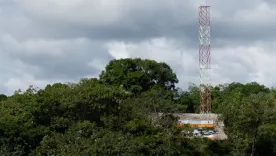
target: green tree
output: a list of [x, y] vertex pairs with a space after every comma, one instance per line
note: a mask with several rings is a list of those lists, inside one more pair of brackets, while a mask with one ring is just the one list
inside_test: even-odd
[[129, 91], [135, 94], [140, 93], [146, 91], [150, 89], [156, 85], [163, 88], [167, 90], [172, 90], [175, 88], [175, 84], [178, 83], [178, 80], [175, 73], [172, 70], [168, 64], [161, 62], [161, 63], [151, 60], [143, 60], [139, 58], [134, 59], [126, 58], [128, 59], [111, 60], [105, 69], [100, 75], [100, 80], [104, 82], [105, 84], [110, 85], [121, 86], [127, 91]]
[[26, 154], [33, 149], [38, 145], [43, 136], [49, 133], [49, 127], [46, 126], [39, 122], [39, 117], [42, 112], [42, 105], [37, 102], [37, 90], [31, 87], [24, 92], [17, 92], [6, 100], [0, 102], [2, 103], [0, 110], [0, 115], [1, 113], [0, 120], [0, 146], [5, 147], [8, 152], [10, 149], [10, 153], [16, 153], [20, 152], [21, 153]]
[[[261, 139], [264, 139], [267, 134], [269, 134], [275, 125], [276, 116], [275, 115], [276, 107], [275, 102], [272, 96], [268, 94], [261, 92], [257, 94], [252, 94], [248, 96], [244, 96], [241, 92], [234, 92], [230, 94], [229, 93], [228, 97], [224, 97], [225, 99], [221, 106], [222, 110], [220, 110], [223, 115], [226, 126], [226, 131], [228, 135], [229, 139], [233, 146], [233, 154], [238, 155], [242, 155], [247, 154], [256, 155], [256, 146]], [[273, 151], [267, 151], [267, 153], [273, 153]], [[264, 140], [261, 141], [264, 142]]]
[[7, 99], [8, 97], [6, 95], [2, 94], [0, 94], [0, 101], [3, 101]]
[[199, 104], [200, 106], [200, 94], [199, 87], [194, 84], [190, 84], [188, 90], [189, 91], [183, 91], [179, 90], [176, 92], [175, 99], [175, 103], [176, 103], [183, 106], [182, 112], [189, 113], [199, 113], [200, 111]]

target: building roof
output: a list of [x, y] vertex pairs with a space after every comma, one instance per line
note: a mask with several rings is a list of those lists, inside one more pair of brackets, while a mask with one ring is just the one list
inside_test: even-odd
[[216, 114], [203, 114], [187, 113], [174, 113], [174, 117], [175, 116], [179, 117], [179, 120], [209, 120], [218, 121], [218, 115]]

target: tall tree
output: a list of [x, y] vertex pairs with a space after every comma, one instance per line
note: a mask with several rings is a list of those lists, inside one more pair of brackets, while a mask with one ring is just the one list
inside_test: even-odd
[[[261, 138], [265, 138], [272, 131], [276, 131], [272, 129], [275, 125], [276, 116], [275, 115], [276, 107], [275, 102], [270, 94], [266, 94], [262, 92], [256, 94], [252, 94], [248, 96], [244, 96], [241, 92], [232, 92], [225, 96], [220, 111], [224, 118], [226, 126], [226, 131], [229, 138], [229, 141], [233, 143], [233, 149], [232, 154], [237, 155], [243, 154], [247, 153], [253, 156], [256, 152], [256, 146], [259, 142]], [[269, 153], [273, 153], [273, 150], [265, 152]]]
[[0, 101], [3, 101], [7, 99], [8, 97], [6, 95], [2, 94], [0, 94]]
[[139, 58], [132, 59], [128, 58], [126, 59], [112, 60], [106, 67], [104, 71], [100, 75], [100, 80], [109, 85], [114, 85], [123, 87], [127, 91], [129, 91], [135, 94], [143, 92], [148, 90], [155, 86], [161, 87], [167, 90], [172, 90], [175, 88], [175, 84], [179, 82], [176, 75], [173, 71], [170, 66], [163, 62], [159, 63], [153, 60], [149, 60], [147, 59], [143, 60]]

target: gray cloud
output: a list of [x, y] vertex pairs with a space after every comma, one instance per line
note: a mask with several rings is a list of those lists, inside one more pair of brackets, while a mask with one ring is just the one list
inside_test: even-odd
[[[15, 0], [17, 6], [21, 8], [26, 15], [33, 20], [38, 29], [43, 28], [49, 35], [60, 37], [70, 37], [89, 36], [90, 38], [105, 39], [125, 39], [129, 40], [136, 39], [146, 39], [154, 37], [160, 37], [165, 36], [182, 38], [185, 37], [189, 38], [193, 41], [196, 41], [198, 23], [197, 18], [197, 6], [205, 1], [194, 0], [182, 1], [176, 0], [170, 1], [166, 0], [138, 1], [115, 0], [111, 2], [103, 1], [100, 3], [97, 1], [73, 1], [68, 4], [62, 1], [57, 2], [41, 0]], [[275, 34], [273, 32], [275, 25], [275, 19], [273, 15], [276, 15], [275, 6], [270, 1], [250, 0], [240, 1], [236, 0], [224, 2], [225, 1], [209, 0], [208, 3], [212, 5], [212, 35], [214, 39], [233, 40], [242, 40], [271, 39]]]
[[73, 79], [82, 77], [88, 75], [96, 75], [99, 71], [92, 66], [88, 66], [90, 62], [96, 59], [103, 60], [101, 59], [108, 60], [113, 58], [107, 53], [105, 51], [104, 47], [98, 46], [102, 44], [102, 43], [98, 41], [93, 41], [83, 38], [70, 39], [58, 40], [49, 40], [41, 39], [31, 40], [27, 40], [20, 42], [9, 35], [5, 35], [0, 41], [3, 51], [8, 52], [7, 55], [15, 59], [19, 59], [25, 63], [30, 66], [36, 67], [36, 71], [33, 73], [39, 78], [48, 78], [46, 79], [62, 78], [66, 79], [67, 78]]
[[[153, 0], [149, 1], [143, 0], [138, 1], [118, 0], [84, 0], [80, 1], [74, 0], [0, 0], [0, 72], [3, 73], [0, 79], [0, 91], [9, 94], [16, 88], [25, 88], [32, 84], [42, 87], [46, 84], [61, 81], [75, 81], [82, 77], [97, 76], [108, 61], [114, 58], [133, 57], [148, 58], [168, 62], [176, 72], [180, 80], [179, 86], [185, 88], [189, 82], [199, 83], [198, 58], [198, 32], [197, 9], [200, 4], [204, 4], [206, 0]], [[274, 85], [276, 76], [272, 70], [276, 56], [273, 52], [275, 48], [275, 29], [276, 3], [272, 0], [235, 0], [229, 1], [207, 0], [211, 6], [212, 64], [212, 83], [216, 84], [237, 81], [242, 82], [257, 81], [270, 86]]]

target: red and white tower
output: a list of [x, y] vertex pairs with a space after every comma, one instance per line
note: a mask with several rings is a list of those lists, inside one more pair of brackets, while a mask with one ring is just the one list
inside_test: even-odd
[[211, 91], [210, 70], [211, 69], [210, 62], [210, 58], [211, 60], [210, 53], [210, 6], [200, 6], [199, 9], [199, 42], [200, 40], [199, 49], [199, 56], [200, 76], [200, 112], [203, 113], [210, 113], [211, 111]]

